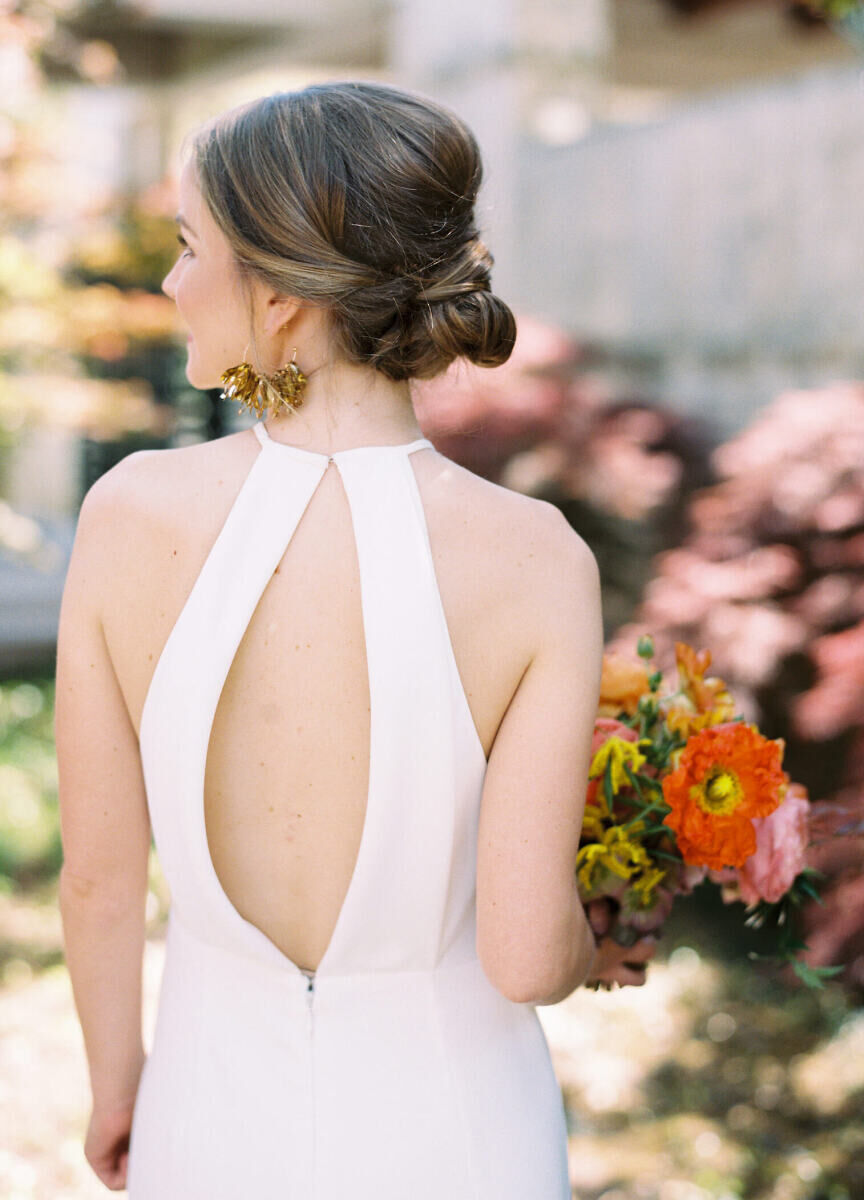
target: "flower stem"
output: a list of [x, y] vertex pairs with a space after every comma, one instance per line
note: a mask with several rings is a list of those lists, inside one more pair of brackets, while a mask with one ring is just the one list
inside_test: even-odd
[[655, 802], [648, 805], [635, 817], [623, 825], [622, 829], [626, 830], [639, 821], [648, 813], [654, 811], [663, 810], [667, 812], [672, 811], [667, 804], [660, 802]]

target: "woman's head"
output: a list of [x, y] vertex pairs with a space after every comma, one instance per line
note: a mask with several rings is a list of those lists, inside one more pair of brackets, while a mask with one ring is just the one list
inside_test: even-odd
[[[190, 158], [181, 180], [182, 206], [191, 207], [220, 253], [220, 268], [245, 286], [239, 299], [249, 317], [234, 338], [256, 345], [256, 321], [250, 301], [260, 288], [326, 311], [332, 357], [379, 370], [390, 379], [431, 378], [461, 356], [488, 367], [507, 360], [515, 339], [514, 315], [490, 290], [491, 255], [478, 237], [474, 211], [482, 170], [477, 144], [469, 129], [450, 111], [418, 95], [373, 82], [316, 84], [298, 92], [273, 95], [235, 109], [211, 122], [193, 136]], [[231, 344], [221, 369], [234, 365], [244, 353]], [[206, 293], [214, 303], [213, 280], [206, 280], [193, 300]], [[183, 280], [171, 280], [180, 310]], [[301, 367], [304, 348], [296, 342]]]

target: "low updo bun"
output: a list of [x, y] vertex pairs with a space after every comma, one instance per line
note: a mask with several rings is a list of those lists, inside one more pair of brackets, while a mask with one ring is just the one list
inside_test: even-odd
[[[433, 378], [447, 368], [453, 360], [462, 356], [483, 367], [499, 366], [509, 358], [516, 338], [516, 321], [510, 308], [490, 291], [489, 274], [493, 258], [482, 243], [475, 242], [470, 253], [455, 257], [447, 272], [407, 288], [402, 303], [387, 304], [397, 294], [392, 285], [386, 289], [390, 296], [379, 297], [373, 288], [342, 310], [345, 344], [352, 359], [366, 362], [393, 380]], [[389, 323], [381, 327], [381, 309], [389, 313]]]
[[421, 318], [430, 343], [430, 361], [415, 372], [418, 378], [431, 378], [457, 357], [464, 357], [476, 365], [483, 367], [494, 367], [506, 362], [512, 351], [516, 336], [516, 323], [513, 314], [507, 305], [491, 292], [476, 290], [451, 300], [433, 304], [421, 313]]
[[352, 362], [371, 366], [393, 380], [433, 378], [461, 356], [484, 368], [504, 364], [515, 344], [516, 321], [509, 307], [490, 290], [491, 254], [479, 236], [473, 211], [483, 172], [475, 136], [455, 113], [419, 95], [375, 82], [315, 84], [298, 92], [276, 94], [236, 109], [208, 124], [193, 138], [193, 159], [202, 196], [231, 246], [241, 275], [255, 276], [281, 293], [322, 304], [328, 311], [337, 354]]

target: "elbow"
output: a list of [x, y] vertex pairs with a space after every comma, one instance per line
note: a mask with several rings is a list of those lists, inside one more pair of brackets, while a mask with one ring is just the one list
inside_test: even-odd
[[517, 1004], [529, 1004], [536, 1007], [557, 1004], [564, 1000], [584, 982], [590, 971], [591, 963], [584, 964], [584, 968], [581, 964], [576, 972], [572, 971], [552, 977], [548, 976], [532, 978], [524, 977], [520, 979], [508, 981], [504, 986], [498, 986], [498, 990], [508, 999]]
[[596, 944], [586, 921], [583, 925], [582, 936], [574, 934], [566, 939], [559, 953], [549, 952], [539, 953], [536, 942], [532, 948], [534, 952], [513, 955], [511, 945], [509, 955], [502, 947], [497, 954], [482, 950], [478, 940], [477, 952], [488, 980], [497, 991], [513, 1003], [537, 1006], [555, 1004], [564, 1000], [589, 977], [596, 958]]
[[525, 977], [500, 981], [490, 980], [497, 991], [512, 1003], [536, 1006], [557, 1002], [558, 997], [562, 999], [569, 991], [561, 993], [560, 982], [557, 988], [553, 982]]
[[61, 907], [67, 903], [90, 903], [101, 894], [97, 881], [91, 877], [74, 872], [64, 865], [60, 871], [58, 881], [58, 900]]
[[536, 1006], [543, 1004], [548, 993], [545, 989], [535, 987], [524, 981], [521, 986], [517, 983], [513, 986], [498, 989], [511, 1003]]
[[513, 965], [507, 965], [499, 958], [494, 963], [490, 961], [488, 956], [478, 954], [485, 975], [492, 986], [509, 1001], [518, 1004], [540, 1005], [548, 1002], [547, 997], [560, 988], [561, 981], [550, 978], [548, 968], [531, 968], [524, 964], [517, 968]]

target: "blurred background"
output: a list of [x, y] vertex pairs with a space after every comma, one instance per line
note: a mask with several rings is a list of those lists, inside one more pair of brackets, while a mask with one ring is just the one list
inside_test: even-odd
[[[578, 993], [540, 1011], [569, 1110], [572, 1188], [579, 1200], [861, 1200], [864, 1195], [864, 196], [864, 21], [794, 0], [264, 0], [0, 0], [0, 1194], [10, 1200], [93, 1198], [106, 1193], [82, 1158], [89, 1097], [83, 1048], [64, 964], [55, 886], [61, 861], [53, 735], [53, 670], [60, 597], [81, 498], [94, 480], [129, 451], [217, 438], [251, 423], [217, 393], [194, 392], [185, 380], [185, 335], [159, 285], [177, 255], [174, 221], [181, 138], [202, 120], [246, 99], [327, 79], [372, 78], [416, 89], [454, 107], [476, 131], [486, 163], [479, 224], [496, 258], [492, 285], [516, 312], [520, 333], [510, 362], [490, 372], [461, 364], [415, 390], [419, 424], [444, 454], [495, 481], [557, 503], [600, 561], [608, 646], [632, 653], [641, 633], [654, 635], [660, 665], [670, 667], [676, 639], [708, 649], [746, 717], [786, 742], [785, 767], [813, 799], [812, 865], [823, 872], [822, 899], [800, 913], [809, 964], [846, 964], [822, 989], [806, 989], [789, 970], [746, 960], [762, 943], [708, 883], [674, 911], [642, 988]], [[152, 853], [145, 1015], [151, 1032], [169, 896]]]

